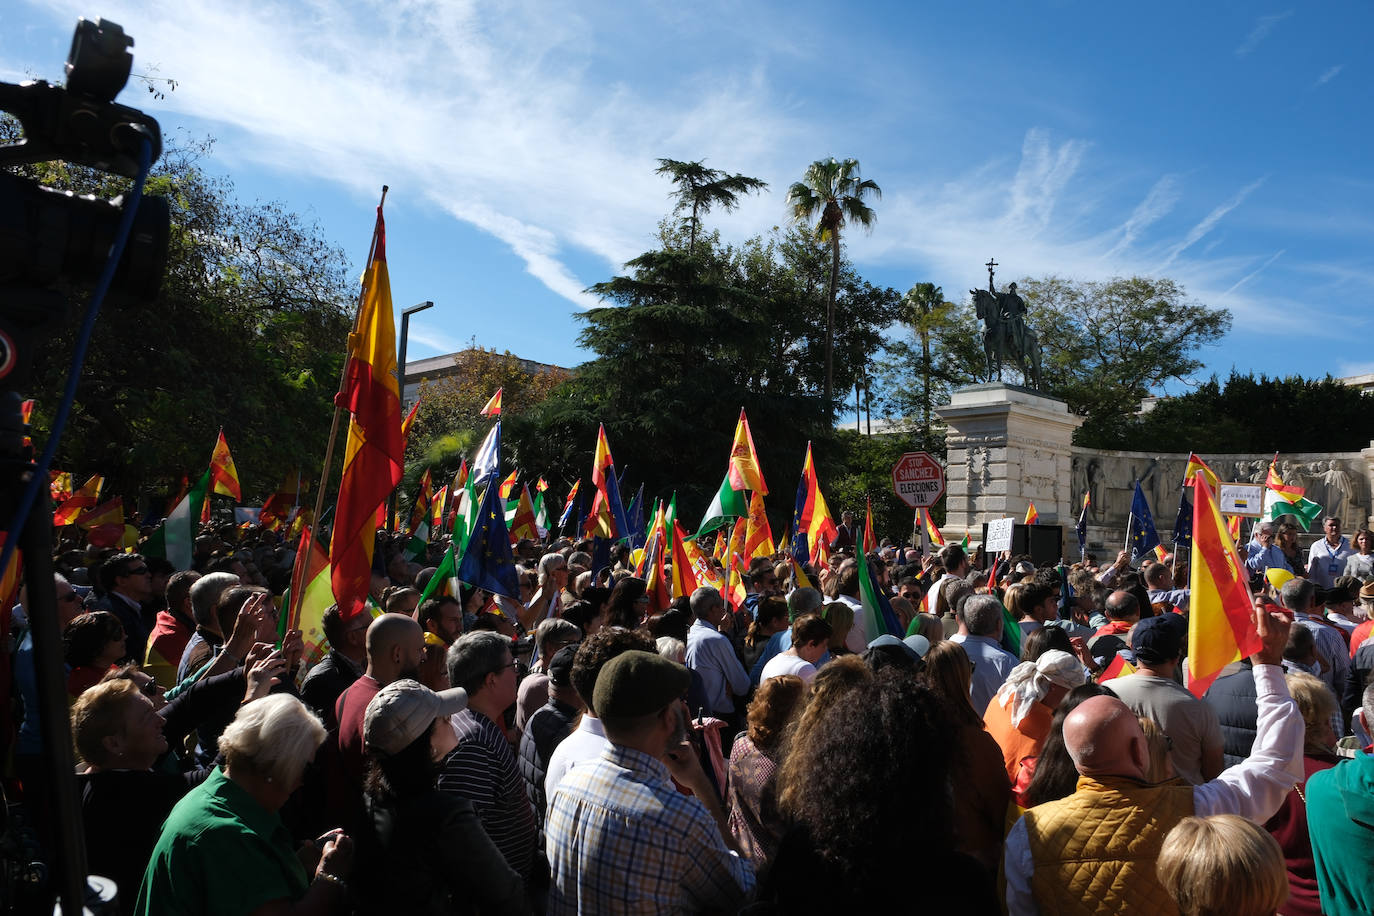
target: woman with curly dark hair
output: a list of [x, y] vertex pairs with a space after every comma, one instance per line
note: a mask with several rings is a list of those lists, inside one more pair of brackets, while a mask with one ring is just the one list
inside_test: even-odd
[[126, 653], [126, 634], [118, 617], [108, 611], [94, 611], [74, 617], [63, 631], [64, 661], [70, 669], [66, 687], [71, 698], [75, 698], [100, 681], [111, 668]]
[[909, 902], [927, 912], [1000, 913], [993, 883], [975, 860], [955, 850], [954, 802], [948, 790], [953, 729], [939, 699], [928, 687], [900, 672], [880, 672], [847, 691], [843, 702], [829, 704], [808, 732], [794, 740], [782, 776], [783, 815], [791, 822], [769, 872], [760, 886], [760, 899], [774, 901], [781, 912], [873, 912], [891, 909], [894, 883], [912, 871], [912, 850], [920, 850], [922, 861], [939, 862], [939, 879], [924, 881]]
[[649, 602], [645, 580], [629, 576], [618, 581], [611, 592], [605, 625], [633, 630], [639, 627], [649, 608]]
[[955, 849], [975, 859], [994, 876], [1001, 861], [1007, 811], [1012, 798], [999, 745], [984, 729], [981, 716], [974, 710], [970, 698], [972, 665], [963, 647], [958, 643], [943, 641], [933, 646], [925, 658], [924, 681], [949, 717], [954, 729], [951, 775], [951, 793], [958, 802], [954, 809]]
[[727, 796], [726, 800], [730, 830], [740, 849], [760, 869], [770, 861], [781, 837], [782, 823], [777, 809], [776, 776], [784, 751], [784, 737], [804, 706], [807, 689], [805, 682], [797, 675], [784, 675], [763, 681], [749, 706], [747, 716], [748, 730], [737, 736], [730, 754]]

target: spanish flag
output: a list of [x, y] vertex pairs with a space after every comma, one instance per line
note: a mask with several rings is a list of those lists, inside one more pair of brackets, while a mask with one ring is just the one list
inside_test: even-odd
[[211, 457], [210, 466], [213, 493], [230, 496], [238, 503], [242, 498], [240, 484], [235, 465], [225, 438], [221, 428]]
[[1216, 473], [1199, 457], [1194, 453], [1190, 452], [1187, 465], [1185, 469], [1185, 487], [1193, 485], [1197, 473], [1202, 473], [1207, 481], [1208, 485], [1215, 490], [1218, 486], [1219, 479]]
[[403, 443], [408, 442], [408, 438], [410, 430], [417, 415], [421, 401], [418, 397], [402, 422], [401, 434]]
[[376, 529], [376, 511], [402, 478], [404, 447], [401, 435], [400, 399], [396, 375], [396, 351], [393, 312], [385, 252], [385, 231], [382, 207], [378, 205], [372, 257], [364, 278], [361, 302], [355, 331], [350, 336], [344, 384], [335, 404], [350, 411], [351, 417], [329, 558], [334, 596], [346, 620], [364, 611], [369, 588]]
[[492, 417], [501, 415], [502, 388], [498, 387], [495, 393], [481, 410], [480, 415], [484, 417]]
[[620, 498], [618, 481], [604, 426], [600, 424], [592, 472], [592, 482], [595, 489], [591, 509], [588, 514], [585, 533], [618, 540], [628, 537], [629, 527]]
[[1033, 501], [1031, 501], [1026, 512], [1023, 524], [1028, 525], [1035, 525], [1038, 521], [1038, 513], [1034, 505]]
[[58, 527], [73, 524], [81, 514], [97, 505], [104, 480], [102, 475], [96, 474], [86, 481], [81, 488], [60, 504], [53, 517], [53, 526]]
[[1253, 622], [1253, 607], [1248, 587], [1248, 573], [1229, 535], [1205, 471], [1199, 468], [1193, 478], [1194, 498], [1193, 534], [1191, 558], [1188, 646], [1189, 690], [1200, 698], [1226, 665], [1259, 650], [1261, 641]]
[[732, 445], [728, 473], [731, 486], [734, 490], [751, 490], [765, 495], [769, 492], [764, 481], [745, 412], [741, 407]]
[[747, 561], [757, 556], [767, 557], [773, 554], [773, 538], [764, 507], [761, 491], [754, 490], [751, 495], [744, 543], [743, 556]]
[[804, 506], [800, 516], [800, 525], [806, 532], [809, 545], [809, 559], [813, 565], [819, 563], [823, 553], [838, 534], [838, 529], [833, 520], [821, 490], [812, 454], [811, 443], [808, 443], [802, 474], [802, 485], [805, 489]]
[[1135, 674], [1137, 669], [1121, 654], [1117, 654], [1098, 676], [1096, 681], [1100, 684], [1110, 680]]
[[[946, 542], [938, 527], [935, 526], [929, 514], [929, 509], [917, 509], [923, 519], [926, 532], [931, 543], [935, 546], [945, 546]], [[967, 542], [968, 536], [966, 532], [964, 547], [967, 547]]]
[[500, 485], [500, 495], [502, 499], [509, 499], [515, 485], [518, 479], [519, 469], [515, 468], [510, 474]]
[[304, 667], [319, 661], [330, 648], [323, 630], [323, 616], [334, 600], [331, 584], [330, 568], [325, 550], [315, 539], [311, 527], [307, 525], [303, 528], [293, 571], [289, 601], [292, 605], [290, 609], [298, 624], [305, 646], [305, 653], [302, 661]]

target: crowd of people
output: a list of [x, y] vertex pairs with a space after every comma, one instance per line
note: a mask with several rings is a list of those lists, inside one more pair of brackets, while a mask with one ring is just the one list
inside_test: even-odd
[[[1374, 774], [1374, 580], [1367, 529], [1346, 540], [1333, 517], [1303, 558], [1266, 524], [1240, 552], [1248, 562], [1259, 651], [1230, 665], [1201, 698], [1189, 690], [1187, 556], [1036, 566], [1028, 556], [986, 556], [951, 544], [930, 555], [886, 542], [857, 563], [852, 520], [816, 567], [783, 555], [750, 559], [741, 601], [706, 586], [660, 607], [623, 546], [593, 569], [593, 544], [561, 537], [517, 545], [518, 598], [467, 587], [423, 597], [443, 545], [434, 543], [427, 567], [408, 558], [400, 535], [379, 534], [369, 614], [324, 614], [325, 652], [310, 653], [282, 603], [294, 560], [292, 545], [266, 529], [204, 529], [191, 571], [136, 553], [91, 550], [60, 553], [54, 576], [89, 872], [114, 879], [123, 914], [812, 912], [897, 906], [943, 913], [1374, 913], [1374, 796], [1367, 791]], [[11, 786], [40, 859], [56, 848], [30, 633], [25, 584], [11, 613], [17, 713]], [[865, 595], [889, 601], [902, 632], [874, 634]]]

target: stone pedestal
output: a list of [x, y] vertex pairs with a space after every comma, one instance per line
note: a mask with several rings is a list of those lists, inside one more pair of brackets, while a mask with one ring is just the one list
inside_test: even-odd
[[945, 531], [957, 539], [991, 519], [1010, 516], [1020, 521], [1033, 499], [1041, 523], [1074, 526], [1080, 495], [1071, 494], [1072, 433], [1085, 421], [1068, 411], [1066, 403], [1020, 387], [997, 382], [966, 387], [955, 391], [949, 404], [936, 409], [947, 426], [947, 514]]

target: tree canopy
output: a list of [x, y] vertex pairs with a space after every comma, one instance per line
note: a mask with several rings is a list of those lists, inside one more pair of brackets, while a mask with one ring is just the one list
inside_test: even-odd
[[[107, 302], [96, 324], [72, 416], [54, 464], [79, 476], [100, 472], [107, 477], [106, 494], [123, 495], [129, 507], [142, 495], [160, 510], [161, 496], [187, 474], [199, 474], [207, 465], [218, 428], [224, 427], [249, 504], [275, 491], [287, 468], [318, 468], [324, 452], [356, 291], [347, 259], [318, 226], [278, 203], [240, 203], [227, 179], [214, 177], [203, 168], [213, 142], [180, 143], [169, 138], [144, 193], [166, 197], [172, 209], [168, 270], [158, 298], [148, 303]], [[42, 442], [69, 366], [76, 327], [60, 329], [35, 361], [35, 440]], [[13, 170], [57, 189], [111, 198], [128, 189], [128, 180], [55, 161]], [[0, 141], [14, 137], [16, 125], [0, 121]]]

